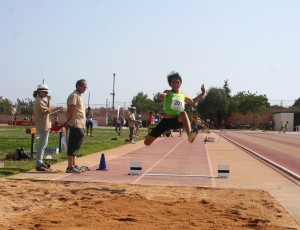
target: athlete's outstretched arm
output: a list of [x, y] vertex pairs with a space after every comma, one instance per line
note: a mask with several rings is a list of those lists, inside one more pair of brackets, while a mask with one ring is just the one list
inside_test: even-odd
[[201, 89], [201, 94], [200, 94], [193, 99], [190, 98], [186, 96], [185, 101], [187, 104], [194, 105], [201, 100], [204, 96], [206, 91], [205, 88], [204, 84], [202, 84]]

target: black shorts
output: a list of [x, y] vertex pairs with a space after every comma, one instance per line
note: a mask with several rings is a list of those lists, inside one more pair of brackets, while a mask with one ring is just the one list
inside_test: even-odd
[[71, 127], [69, 125], [69, 131], [70, 129], [69, 136], [67, 152], [67, 155], [70, 156], [76, 156], [78, 155], [78, 151], [80, 148], [84, 135], [84, 130], [83, 128], [79, 128]]
[[182, 128], [183, 123], [178, 121], [178, 117], [174, 117], [176, 118], [163, 118], [153, 129], [149, 134], [149, 136], [155, 137], [159, 137], [160, 136], [166, 131], [172, 129], [177, 129]]

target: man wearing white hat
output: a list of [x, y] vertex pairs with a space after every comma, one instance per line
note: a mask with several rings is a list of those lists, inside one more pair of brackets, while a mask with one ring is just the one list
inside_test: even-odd
[[51, 171], [50, 164], [44, 163], [43, 162], [44, 153], [48, 143], [49, 134], [51, 126], [50, 117], [49, 113], [50, 114], [62, 109], [64, 108], [60, 107], [51, 108], [51, 96], [47, 94], [50, 92], [47, 85], [45, 84], [42, 84], [38, 85], [37, 90], [34, 91], [33, 96], [35, 99], [33, 107], [33, 110], [35, 118], [35, 123], [36, 129], [39, 134], [39, 142], [36, 157], [36, 170], [39, 171]]

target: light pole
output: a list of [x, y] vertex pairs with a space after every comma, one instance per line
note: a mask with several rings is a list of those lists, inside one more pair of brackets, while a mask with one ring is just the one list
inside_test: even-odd
[[112, 108], [114, 109], [115, 108], [114, 105], [115, 89], [115, 75], [117, 74], [113, 73], [113, 93], [110, 94], [113, 96], [113, 103]]

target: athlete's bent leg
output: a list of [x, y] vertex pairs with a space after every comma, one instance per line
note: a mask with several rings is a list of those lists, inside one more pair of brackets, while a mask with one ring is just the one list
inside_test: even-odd
[[192, 133], [190, 121], [188, 117], [186, 112], [184, 111], [182, 112], [181, 112], [178, 118], [179, 121], [184, 123], [183, 124], [183, 125], [186, 131], [188, 137], [188, 141], [191, 143], [193, 143], [198, 133], [198, 130], [193, 130], [193, 131]]
[[178, 117], [178, 121], [183, 123], [184, 129], [185, 129], [188, 136], [189, 136], [189, 135], [191, 131], [191, 126], [190, 121], [188, 117], [186, 112], [184, 110], [183, 113], [182, 111]]

